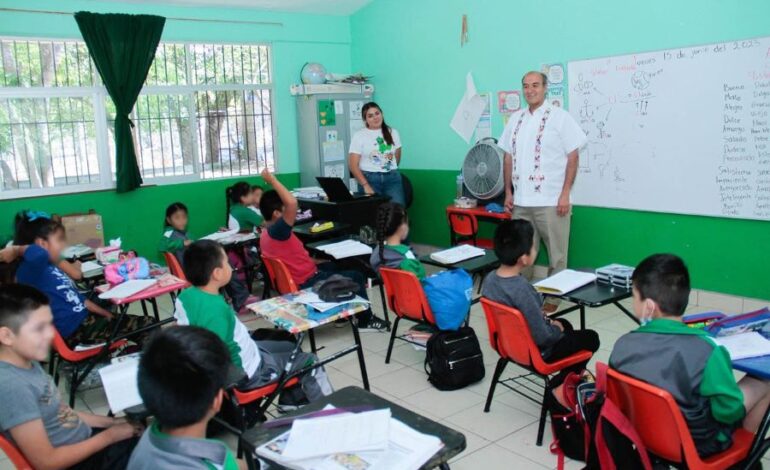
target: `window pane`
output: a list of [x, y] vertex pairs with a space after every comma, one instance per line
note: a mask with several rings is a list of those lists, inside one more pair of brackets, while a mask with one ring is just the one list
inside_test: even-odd
[[158, 47], [153, 64], [151, 65], [145, 85], [183, 85], [188, 84], [187, 77], [187, 57], [184, 44], [162, 43]]
[[62, 97], [58, 98], [20, 98], [0, 99], [0, 173], [2, 177], [2, 189], [6, 190], [63, 186], [99, 182], [99, 166], [97, 154], [92, 99], [84, 97]]
[[93, 86], [97, 74], [84, 43], [72, 41], [54, 41], [48, 42], [9, 40], [0, 40], [0, 51], [2, 55], [2, 73], [0, 79], [0, 85], [7, 87], [22, 87]]
[[202, 177], [209, 178], [257, 174], [266, 167], [274, 171], [274, 165], [271, 103], [269, 90], [247, 90], [245, 91], [218, 91], [198, 92], [196, 96], [199, 149]]
[[[153, 178], [194, 174], [194, 159], [192, 135], [190, 131], [191, 119], [186, 95], [154, 95], [140, 95], [131, 118], [134, 123], [138, 147], [137, 150], [139, 167], [143, 178]], [[107, 98], [108, 123], [110, 155], [113, 169], [115, 156], [114, 129], [115, 108], [111, 100]]]
[[246, 84], [250, 85], [269, 84], [271, 80], [269, 65], [269, 46], [248, 45], [196, 44], [190, 46], [194, 83], [201, 84]]

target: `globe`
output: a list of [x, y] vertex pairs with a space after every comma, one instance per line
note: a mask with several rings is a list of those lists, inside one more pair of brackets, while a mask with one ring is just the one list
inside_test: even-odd
[[307, 63], [303, 68], [301, 72], [301, 78], [303, 83], [306, 84], [318, 85], [326, 83], [326, 69], [322, 64], [318, 63]]

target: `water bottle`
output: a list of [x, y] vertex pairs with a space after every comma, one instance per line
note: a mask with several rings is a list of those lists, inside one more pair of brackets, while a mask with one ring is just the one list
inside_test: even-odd
[[460, 173], [456, 178], [456, 198], [460, 198], [463, 196], [463, 192], [464, 180], [462, 173]]

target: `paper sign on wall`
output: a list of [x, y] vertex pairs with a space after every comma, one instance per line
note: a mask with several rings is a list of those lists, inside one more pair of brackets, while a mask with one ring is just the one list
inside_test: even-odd
[[560, 85], [564, 83], [566, 74], [564, 65], [561, 63], [555, 63], [551, 64], [546, 64], [541, 67], [541, 71], [546, 74], [548, 79], [548, 83], [549, 87], [553, 85]]
[[362, 110], [364, 103], [363, 101], [349, 101], [349, 116], [351, 120], [362, 120]]
[[319, 122], [320, 126], [332, 126], [336, 125], [336, 120], [335, 107], [334, 100], [318, 100], [318, 108]]
[[345, 178], [345, 164], [335, 164], [333, 165], [326, 165], [324, 168], [324, 177], [330, 177]]
[[338, 101], [334, 101], [335, 113], [336, 115], [340, 115], [344, 114], [344, 105], [343, 101], [336, 100]]
[[485, 108], [485, 101], [477, 92], [471, 73], [466, 74], [466, 85], [465, 92], [458, 106], [450, 123], [450, 127], [468, 144]]
[[487, 92], [478, 95], [485, 101], [485, 107], [483, 111], [476, 127], [476, 140], [479, 141], [485, 138], [491, 137], [492, 132], [491, 119], [491, 93]]
[[517, 111], [521, 108], [521, 103], [520, 92], [516, 90], [509, 91], [498, 91], [498, 109], [501, 114], [510, 114]]
[[345, 147], [343, 141], [335, 140], [337, 141], [327, 141], [322, 143], [323, 160], [326, 162], [344, 160], [345, 157], [344, 152]]

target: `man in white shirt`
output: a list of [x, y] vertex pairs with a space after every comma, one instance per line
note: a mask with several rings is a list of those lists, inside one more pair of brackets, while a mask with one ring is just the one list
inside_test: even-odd
[[564, 269], [567, 263], [571, 210], [570, 194], [578, 168], [578, 151], [587, 141], [586, 135], [568, 112], [547, 102], [545, 98], [547, 87], [547, 77], [543, 73], [533, 71], [524, 75], [522, 82], [523, 90], [528, 106], [512, 115], [497, 144], [504, 150], [505, 208], [513, 211], [513, 217], [530, 221], [535, 229], [535, 242], [538, 246], [542, 237], [549, 255], [549, 275]]

